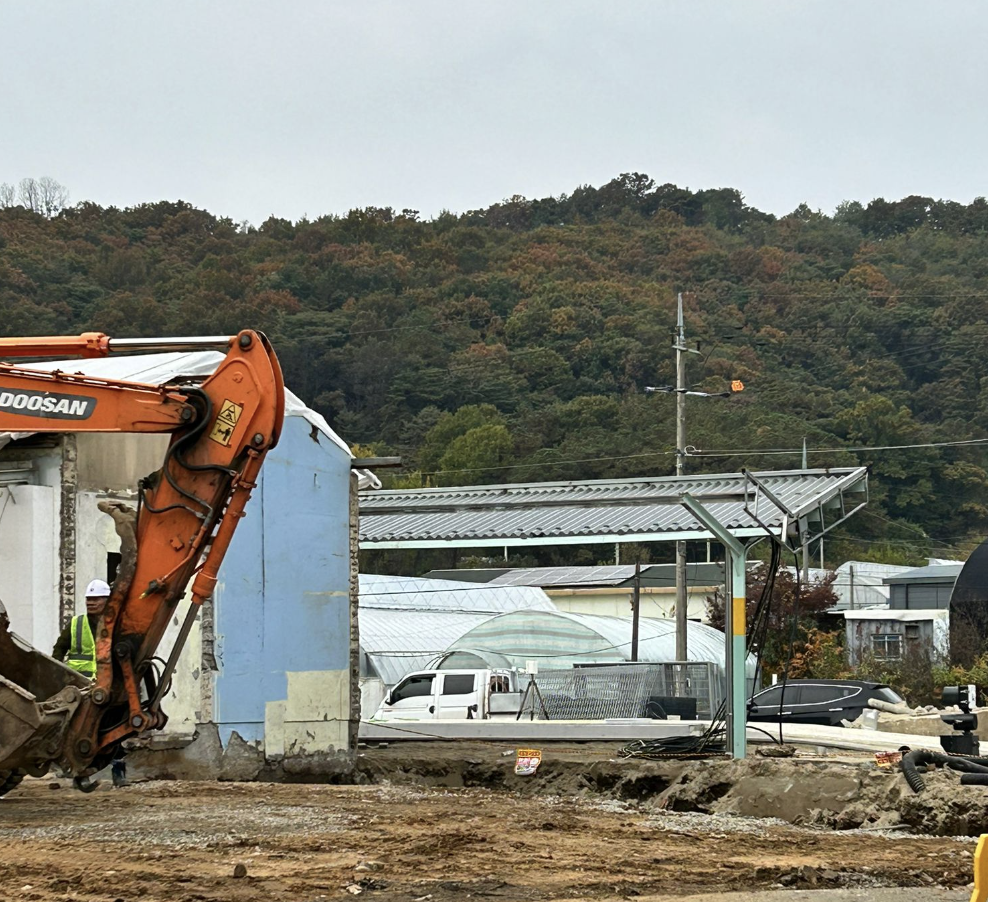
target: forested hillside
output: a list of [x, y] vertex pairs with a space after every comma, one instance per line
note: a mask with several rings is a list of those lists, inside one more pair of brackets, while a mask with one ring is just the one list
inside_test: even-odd
[[[689, 192], [633, 173], [559, 198], [512, 199], [482, 210], [421, 221], [414, 210], [367, 209], [295, 223], [273, 218], [254, 228], [178, 202], [148, 203], [125, 211], [84, 202], [47, 217], [15, 205], [0, 210], [0, 334], [21, 335], [103, 330], [117, 336], [224, 333], [251, 325], [273, 336], [291, 388], [324, 415], [347, 441], [379, 454], [399, 454], [410, 464], [401, 484], [448, 484], [669, 474], [673, 467], [673, 396], [644, 393], [644, 386], [674, 382], [671, 342], [677, 291], [686, 292], [687, 333], [702, 354], [689, 356], [690, 383], [704, 390], [721, 391], [740, 378], [747, 388], [732, 397], [688, 400], [689, 469], [699, 471], [798, 467], [802, 437], [809, 439], [811, 465], [868, 464], [872, 469], [872, 503], [841, 535], [857, 537], [854, 544], [831, 542], [830, 554], [922, 563], [924, 555], [961, 553], [988, 533], [988, 484], [984, 445], [889, 448], [988, 438], [988, 203], [982, 198], [968, 206], [921, 197], [845, 204], [831, 217], [802, 207], [779, 219], [747, 207], [736, 189]], [[813, 450], [876, 447], [874, 451]]]

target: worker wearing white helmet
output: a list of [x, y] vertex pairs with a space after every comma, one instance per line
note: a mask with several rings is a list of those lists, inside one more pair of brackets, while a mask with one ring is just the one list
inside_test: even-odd
[[109, 584], [102, 579], [93, 579], [88, 585], [86, 591], [86, 613], [73, 617], [63, 630], [58, 639], [53, 650], [53, 657], [68, 664], [71, 668], [93, 680], [96, 674], [96, 649], [95, 638], [98, 622], [104, 610], [111, 591]]

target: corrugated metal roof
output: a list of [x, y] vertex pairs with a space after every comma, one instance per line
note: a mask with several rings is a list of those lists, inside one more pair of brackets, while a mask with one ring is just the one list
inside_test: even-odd
[[929, 582], [954, 582], [960, 573], [963, 567], [962, 563], [954, 564], [940, 564], [907, 570], [901, 573], [885, 578], [885, 584], [889, 585], [922, 581]]
[[709, 532], [680, 502], [689, 493], [737, 537], [764, 536], [766, 526], [775, 530], [791, 526], [793, 519], [806, 518], [810, 531], [832, 525], [867, 500], [867, 470], [862, 467], [825, 470], [783, 471], [754, 474], [792, 514], [787, 517], [743, 474], [564, 482], [392, 491], [363, 492], [360, 497], [360, 539], [362, 547], [415, 547], [550, 544], [568, 541], [669, 540], [680, 538], [713, 538]]
[[[635, 569], [634, 565], [608, 565], [595, 567], [587, 566], [531, 568], [521, 568], [504, 573], [490, 580], [488, 585], [558, 587], [617, 587], [630, 585], [634, 579]], [[687, 585], [720, 585], [723, 581], [723, 565], [716, 563], [687, 563]], [[643, 586], [675, 586], [675, 565], [671, 564], [641, 565], [641, 582]]]
[[[610, 586], [615, 585], [634, 575], [634, 566], [610, 565], [590, 567], [586, 566], [527, 568], [514, 570], [496, 577], [490, 581], [490, 585], [517, 586]], [[643, 572], [648, 568], [642, 567]]]

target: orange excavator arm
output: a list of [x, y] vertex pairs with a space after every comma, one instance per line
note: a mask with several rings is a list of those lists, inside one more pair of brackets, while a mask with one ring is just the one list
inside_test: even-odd
[[[136, 518], [115, 512], [125, 555], [95, 635], [97, 671], [92, 683], [39, 652], [24, 648], [2, 623], [0, 630], [0, 772], [43, 774], [53, 762], [78, 775], [104, 765], [122, 740], [164, 726], [167, 719], [159, 707], [200, 604], [212, 594], [219, 568], [255, 483], [265, 455], [277, 443], [284, 417], [284, 385], [278, 361], [264, 335], [245, 330], [234, 337], [199, 339], [115, 340], [96, 332], [73, 338], [0, 339], [0, 358], [73, 355], [95, 357], [121, 350], [168, 350], [225, 346], [227, 353], [215, 371], [199, 385], [184, 381], [159, 386], [95, 378], [65, 371], [45, 372], [0, 363], [0, 432], [123, 432], [170, 433], [172, 438], [161, 469], [139, 483]], [[155, 669], [155, 651], [191, 584], [191, 600], [180, 635], [162, 669]]]

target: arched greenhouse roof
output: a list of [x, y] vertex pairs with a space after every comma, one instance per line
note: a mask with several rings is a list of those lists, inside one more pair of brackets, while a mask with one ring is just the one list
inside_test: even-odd
[[528, 610], [554, 611], [555, 607], [541, 589], [530, 587], [493, 587], [482, 584], [412, 577], [359, 574], [359, 626], [361, 661], [361, 676], [377, 676], [391, 686], [407, 673], [424, 668], [464, 633], [498, 614]]
[[[631, 618], [592, 615], [555, 611], [514, 611], [493, 617], [469, 629], [447, 649], [493, 654], [520, 667], [532, 659], [545, 669], [595, 663], [623, 663], [631, 660]], [[655, 663], [676, 661], [675, 620], [640, 618], [638, 661]], [[725, 664], [725, 638], [722, 632], [707, 625], [690, 621], [687, 626], [688, 660]]]

